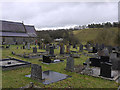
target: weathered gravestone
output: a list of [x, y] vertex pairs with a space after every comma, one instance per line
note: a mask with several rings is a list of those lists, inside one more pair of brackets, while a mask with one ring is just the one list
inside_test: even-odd
[[111, 53], [112, 52], [112, 48], [114, 47], [111, 46], [107, 46], [108, 52]]
[[60, 54], [64, 54], [64, 49], [65, 49], [63, 44], [61, 44], [60, 47]]
[[107, 48], [104, 48], [103, 51], [103, 56], [109, 56], [109, 52]]
[[27, 49], [30, 50], [30, 43], [27, 43]]
[[46, 50], [48, 53], [49, 49], [49, 44], [46, 44]]
[[118, 56], [117, 58], [117, 53], [115, 51], [114, 53], [110, 53], [110, 58], [112, 65], [112, 69], [115, 70], [120, 70], [120, 58]]
[[37, 47], [33, 47], [33, 53], [37, 53]]
[[66, 45], [66, 53], [69, 54], [70, 52], [70, 46], [68, 45]]
[[79, 47], [79, 52], [82, 52], [83, 50], [83, 45], [81, 43]]
[[74, 60], [72, 56], [70, 55], [71, 56], [67, 58], [67, 62], [65, 70], [70, 71], [74, 71]]
[[112, 64], [105, 62], [101, 62], [100, 72], [100, 76], [107, 77], [107, 78], [111, 78], [111, 68]]
[[42, 67], [36, 64], [32, 64], [31, 69], [31, 78], [35, 80], [41, 81], [42, 79]]
[[84, 74], [89, 75], [93, 74], [93, 70], [89, 67], [91, 62], [90, 63], [90, 59], [87, 59], [85, 63], [82, 64], [86, 67], [85, 68], [81, 73]]
[[52, 46], [48, 47], [50, 48], [50, 52], [49, 53], [50, 55], [54, 55], [54, 47]]

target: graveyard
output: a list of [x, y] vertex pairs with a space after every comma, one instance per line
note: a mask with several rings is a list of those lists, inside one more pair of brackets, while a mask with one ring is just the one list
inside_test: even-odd
[[[2, 88], [20, 88], [30, 84], [32, 82], [36, 88], [117, 88], [119, 84], [112, 78], [113, 76], [113, 74], [111, 74], [112, 70], [107, 66], [105, 70], [101, 68], [101, 77], [100, 75], [99, 77], [100, 73], [98, 75], [98, 69], [95, 68], [99, 68], [100, 71], [100, 64], [98, 56], [98, 53], [97, 55], [93, 54], [97, 51], [94, 50], [95, 48], [92, 50], [92, 44], [90, 49], [86, 43], [83, 43], [83, 45], [71, 45], [70, 47], [66, 45], [64, 45], [64, 50], [62, 50], [62, 45], [54, 49], [50, 46], [49, 50], [43, 47], [42, 49], [39, 45], [35, 45], [33, 44], [28, 47], [27, 44], [25, 48], [22, 47], [25, 45], [10, 45], [10, 47], [8, 48], [0, 48], [2, 52], [2, 57], [3, 59], [7, 58], [20, 60], [28, 63], [30, 64], [32, 64], [26, 67], [15, 68], [8, 70], [2, 70]], [[40, 57], [32, 58], [28, 58], [24, 57], [25, 54], [30, 55], [37, 55], [35, 56], [43, 55]], [[92, 69], [93, 71], [97, 70], [96, 73], [97, 76], [92, 75], [90, 71]], [[96, 62], [95, 64], [94, 60], [90, 59], [91, 63], [89, 66], [89, 58], [95, 58]], [[104, 57], [101, 57], [101, 60], [104, 60], [101, 62], [108, 62], [108, 59], [102, 59]], [[60, 61], [58, 60], [64, 60], [61, 62], [53, 63], [51, 62], [55, 62], [52, 60]], [[100, 56], [105, 56], [108, 54], [106, 50], [104, 54]], [[105, 72], [106, 69], [108, 71], [107, 76]], [[12, 62], [8, 62], [9, 66]], [[15, 54], [18, 54], [23, 55], [21, 56], [17, 55]], [[115, 58], [117, 58], [112, 56], [113, 60]], [[34, 48], [37, 48], [37, 50], [34, 50]], [[105, 68], [104, 66], [104, 64], [103, 63], [103, 68]], [[97, 47], [98, 47], [98, 45], [94, 46]], [[105, 64], [105, 65], [109, 65], [110, 64]], [[116, 78], [119, 78], [115, 76], [114, 76]], [[114, 67], [115, 69], [117, 68], [115, 67]], [[119, 73], [115, 74], [118, 75], [118, 74]], [[2, 45], [5, 46], [7, 45]], [[43, 60], [46, 59], [48, 60]], [[45, 64], [48, 63], [50, 64]], [[35, 71], [34, 69], [35, 66]], [[39, 77], [41, 78], [36, 78]]]

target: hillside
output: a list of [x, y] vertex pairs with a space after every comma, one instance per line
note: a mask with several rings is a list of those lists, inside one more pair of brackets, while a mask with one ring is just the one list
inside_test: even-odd
[[108, 45], [113, 45], [113, 46], [118, 44], [115, 42], [118, 32], [118, 28], [89, 28], [91, 29], [86, 29], [73, 31], [73, 33], [75, 36], [76, 37], [81, 41], [84, 42], [91, 41], [89, 42], [94, 42], [103, 43], [107, 45], [110, 44]]

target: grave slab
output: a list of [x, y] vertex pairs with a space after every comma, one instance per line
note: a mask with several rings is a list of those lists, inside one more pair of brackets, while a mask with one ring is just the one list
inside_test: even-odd
[[0, 60], [0, 67], [2, 67], [2, 70], [8, 70], [15, 69], [19, 67], [24, 67], [32, 65], [31, 64], [31, 63], [24, 61], [13, 58], [9, 58], [11, 59], [4, 59]]
[[[46, 85], [49, 84], [63, 80], [68, 78], [72, 76], [70, 76], [65, 74], [61, 74], [61, 73], [49, 70], [47, 71], [42, 72], [42, 79], [45, 79], [41, 81], [43, 82], [42, 83]], [[31, 75], [25, 75], [25, 77], [29, 77], [30, 79]]]

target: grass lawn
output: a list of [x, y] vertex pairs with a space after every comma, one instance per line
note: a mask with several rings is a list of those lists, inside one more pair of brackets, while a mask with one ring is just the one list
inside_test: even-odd
[[[42, 69], [43, 71], [48, 70], [52, 70], [60, 73], [65, 74], [72, 76], [73, 77], [60, 81], [58, 81], [58, 82], [47, 85], [45, 85], [29, 78], [25, 77], [25, 75], [27, 75], [31, 73], [31, 68], [29, 67], [20, 68], [15, 70], [11, 70], [5, 71], [2, 72], [2, 87], [5, 88], [18, 88], [26, 85], [30, 83], [28, 82], [34, 82], [34, 84], [42, 88], [117, 88], [118, 84], [114, 81], [105, 80], [100, 78], [96, 78], [91, 76], [83, 75], [78, 74], [74, 72], [68, 72], [63, 69], [66, 67], [66, 59], [64, 62], [53, 64], [47, 65], [43, 64], [39, 61], [38, 60], [40, 59], [26, 59], [12, 55], [11, 52], [13, 51], [17, 53], [20, 53], [27, 52], [25, 53], [32, 52], [32, 49], [28, 50], [16, 49], [17, 46], [16, 45], [12, 45], [10, 49], [3, 49], [2, 52], [2, 58], [6, 58], [8, 56], [15, 57], [15, 58], [30, 62], [34, 64], [38, 64], [42, 66]], [[88, 58], [90, 58], [83, 55], [80, 56], [82, 57], [75, 59], [74, 57], [75, 63], [75, 65], [81, 64]], [[59, 50], [57, 49], [55, 49], [55, 54], [59, 54]], [[40, 51], [46, 51], [44, 50], [37, 50]], [[22, 45], [18, 45], [19, 47]]]

